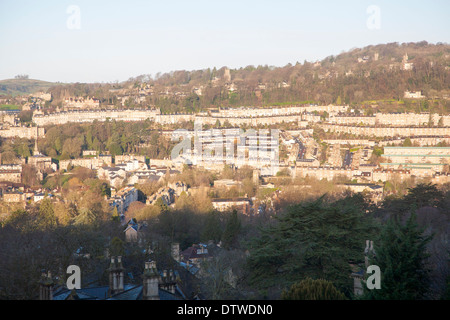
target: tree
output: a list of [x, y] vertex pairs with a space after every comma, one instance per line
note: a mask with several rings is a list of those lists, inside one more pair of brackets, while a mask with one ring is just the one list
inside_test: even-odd
[[[411, 211], [428, 206], [433, 207], [440, 207], [444, 205], [443, 202], [445, 198], [442, 192], [437, 187], [437, 186], [430, 183], [418, 183], [415, 187], [409, 188], [407, 193], [403, 198], [393, 197], [388, 197], [384, 200], [380, 210], [381, 213], [386, 216], [400, 218]], [[396, 187], [392, 184], [396, 181], [388, 182], [385, 183], [385, 190], [394, 190]]]
[[48, 228], [52, 228], [56, 226], [57, 222], [57, 220], [54, 211], [53, 205], [50, 199], [51, 198], [45, 197], [41, 202], [39, 209], [39, 226], [45, 229]]
[[218, 242], [221, 238], [222, 234], [222, 230], [220, 218], [219, 219], [218, 213], [214, 212], [211, 212], [206, 215], [205, 220], [205, 224], [203, 228], [202, 236], [202, 240], [205, 241], [214, 240], [212, 241]]
[[309, 278], [293, 284], [288, 291], [283, 291], [281, 298], [284, 300], [346, 300], [347, 298], [343, 293], [336, 289], [332, 282], [322, 279], [312, 280], [314, 279]]
[[85, 225], [87, 226], [92, 224], [96, 222], [97, 218], [97, 217], [94, 211], [89, 208], [85, 207], [81, 207], [79, 215], [74, 219], [74, 224], [77, 225]]
[[413, 188], [409, 188], [407, 194], [404, 199], [406, 203], [410, 205], [410, 208], [416, 208], [418, 209], [425, 206], [431, 206], [435, 207], [439, 205], [443, 198], [443, 193], [439, 190], [435, 184], [429, 183], [419, 183]]
[[67, 208], [65, 204], [63, 203], [55, 203], [54, 208], [55, 215], [57, 219], [58, 224], [64, 226], [68, 225], [71, 221], [71, 217]]
[[111, 217], [112, 221], [120, 222], [120, 219], [116, 205], [113, 210], [112, 215]]
[[340, 291], [350, 296], [353, 289], [353, 283], [349, 276], [351, 274], [350, 261], [360, 261], [363, 248], [364, 241], [376, 233], [377, 225], [373, 219], [365, 213], [368, 208], [368, 204], [360, 193], [334, 202], [326, 202], [324, 196], [316, 200], [304, 202], [289, 207], [284, 214], [277, 216], [275, 224], [261, 230], [261, 235], [252, 241], [247, 265], [250, 275], [249, 279], [251, 284], [261, 288], [286, 287], [307, 277], [325, 279], [333, 282]]
[[1, 226], [1, 227], [10, 226], [22, 232], [26, 232], [34, 229], [34, 223], [32, 215], [26, 211], [24, 210], [16, 210], [7, 216], [7, 218], [2, 221]]
[[120, 238], [116, 237], [115, 237], [111, 240], [110, 247], [110, 252], [109, 252], [111, 256], [123, 256], [125, 252], [124, 243]]
[[222, 179], [233, 179], [234, 177], [234, 172], [233, 168], [229, 165], [225, 164], [222, 171], [221, 176]]
[[242, 267], [246, 258], [244, 252], [240, 250], [229, 250], [215, 249], [211, 248], [207, 250], [214, 250], [213, 256], [209, 259], [204, 259], [200, 264], [200, 268], [206, 271], [200, 280], [201, 291], [207, 296], [207, 299], [218, 300], [234, 300], [243, 298], [242, 293], [244, 291], [240, 286], [243, 275], [242, 271]]
[[412, 213], [404, 225], [399, 220], [391, 218], [384, 227], [380, 239], [380, 246], [375, 249], [375, 254], [374, 258], [369, 260], [370, 264], [379, 266], [381, 273], [381, 289], [373, 289], [365, 293], [365, 297], [369, 299], [392, 300], [412, 300], [423, 299], [428, 290], [430, 282], [429, 273], [430, 271], [426, 265], [426, 261], [429, 255], [426, 251], [426, 246], [431, 240], [433, 236], [424, 236], [416, 221], [416, 214]]
[[241, 223], [238, 217], [237, 212], [236, 210], [233, 210], [230, 214], [227, 221], [224, 232], [223, 232], [221, 240], [222, 240], [223, 246], [226, 249], [236, 248], [238, 245], [238, 236], [241, 230]]
[[169, 211], [169, 207], [168, 206], [164, 201], [162, 197], [159, 197], [155, 202], [155, 204], [154, 205], [158, 207], [160, 209], [160, 213], [165, 213]]
[[19, 147], [19, 155], [23, 157], [23, 158], [27, 158], [31, 156], [31, 154], [30, 149], [27, 142], [23, 142]]
[[38, 173], [36, 167], [26, 164], [27, 165], [22, 165], [22, 183], [23, 183], [30, 186], [38, 186], [40, 181], [38, 175]]
[[412, 145], [411, 139], [408, 137], [406, 138], [405, 139], [403, 143], [403, 147], [411, 147]]

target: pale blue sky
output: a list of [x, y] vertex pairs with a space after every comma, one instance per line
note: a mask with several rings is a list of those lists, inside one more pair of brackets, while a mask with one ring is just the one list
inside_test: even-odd
[[[71, 0], [0, 0], [0, 79], [12, 78], [18, 74], [28, 74], [30, 78], [50, 81], [73, 82], [105, 82], [122, 81], [141, 74], [153, 74], [183, 69], [190, 70], [227, 66], [231, 68], [237, 68], [249, 65], [266, 65], [282, 66], [290, 63], [319, 60], [352, 48], [391, 42], [412, 42], [425, 40], [431, 43], [444, 42], [450, 43], [450, 0], [409, 1], [345, 0], [341, 1], [249, 0], [205, 0], [185, 1], [177, 0], [155, 1], [133, 0], [93, 0], [89, 1]], [[66, 24], [71, 15], [66, 10], [71, 4], [80, 8], [80, 29], [69, 29]], [[380, 9], [380, 29], [369, 29], [366, 24], [371, 15], [366, 9], [373, 4]]]

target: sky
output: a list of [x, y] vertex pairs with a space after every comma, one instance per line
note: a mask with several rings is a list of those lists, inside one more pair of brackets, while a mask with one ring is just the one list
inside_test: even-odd
[[354, 48], [393, 42], [416, 42], [421, 41], [450, 43], [450, 0], [409, 1], [353, 0], [332, 1], [320, 0], [311, 1], [291, 0], [166, 0], [162, 1], [140, 0], [83, 0], [0, 0], [0, 79], [10, 79], [19, 74], [27, 74], [30, 78], [55, 82], [120, 82], [139, 75], [163, 73], [178, 70], [194, 70], [226, 66], [233, 69], [253, 65], [283, 66], [289, 63], [320, 60], [331, 55], [336, 55]]

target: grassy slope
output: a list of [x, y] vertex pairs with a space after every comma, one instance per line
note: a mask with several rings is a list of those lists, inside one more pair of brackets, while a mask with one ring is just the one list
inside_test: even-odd
[[57, 83], [48, 82], [39, 80], [31, 79], [8, 79], [4, 80], [0, 80], [0, 95], [15, 95], [28, 94], [37, 92], [41, 91], [45, 91], [52, 86], [53, 86]]

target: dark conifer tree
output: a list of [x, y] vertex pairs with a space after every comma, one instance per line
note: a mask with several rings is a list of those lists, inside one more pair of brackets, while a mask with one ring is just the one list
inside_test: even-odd
[[223, 247], [227, 249], [236, 248], [238, 245], [238, 236], [241, 230], [241, 223], [237, 215], [237, 211], [233, 210], [229, 217], [227, 222], [221, 239], [223, 244]]
[[396, 219], [390, 219], [384, 228], [380, 240], [379, 248], [375, 248], [376, 255], [370, 260], [370, 264], [379, 266], [381, 271], [381, 289], [366, 290], [365, 296], [370, 299], [391, 300], [414, 300], [423, 299], [428, 290], [430, 281], [429, 274], [429, 270], [426, 264], [428, 256], [426, 251], [426, 247], [432, 237], [423, 235], [423, 230], [420, 229], [416, 221], [416, 215], [412, 213], [404, 225]]

